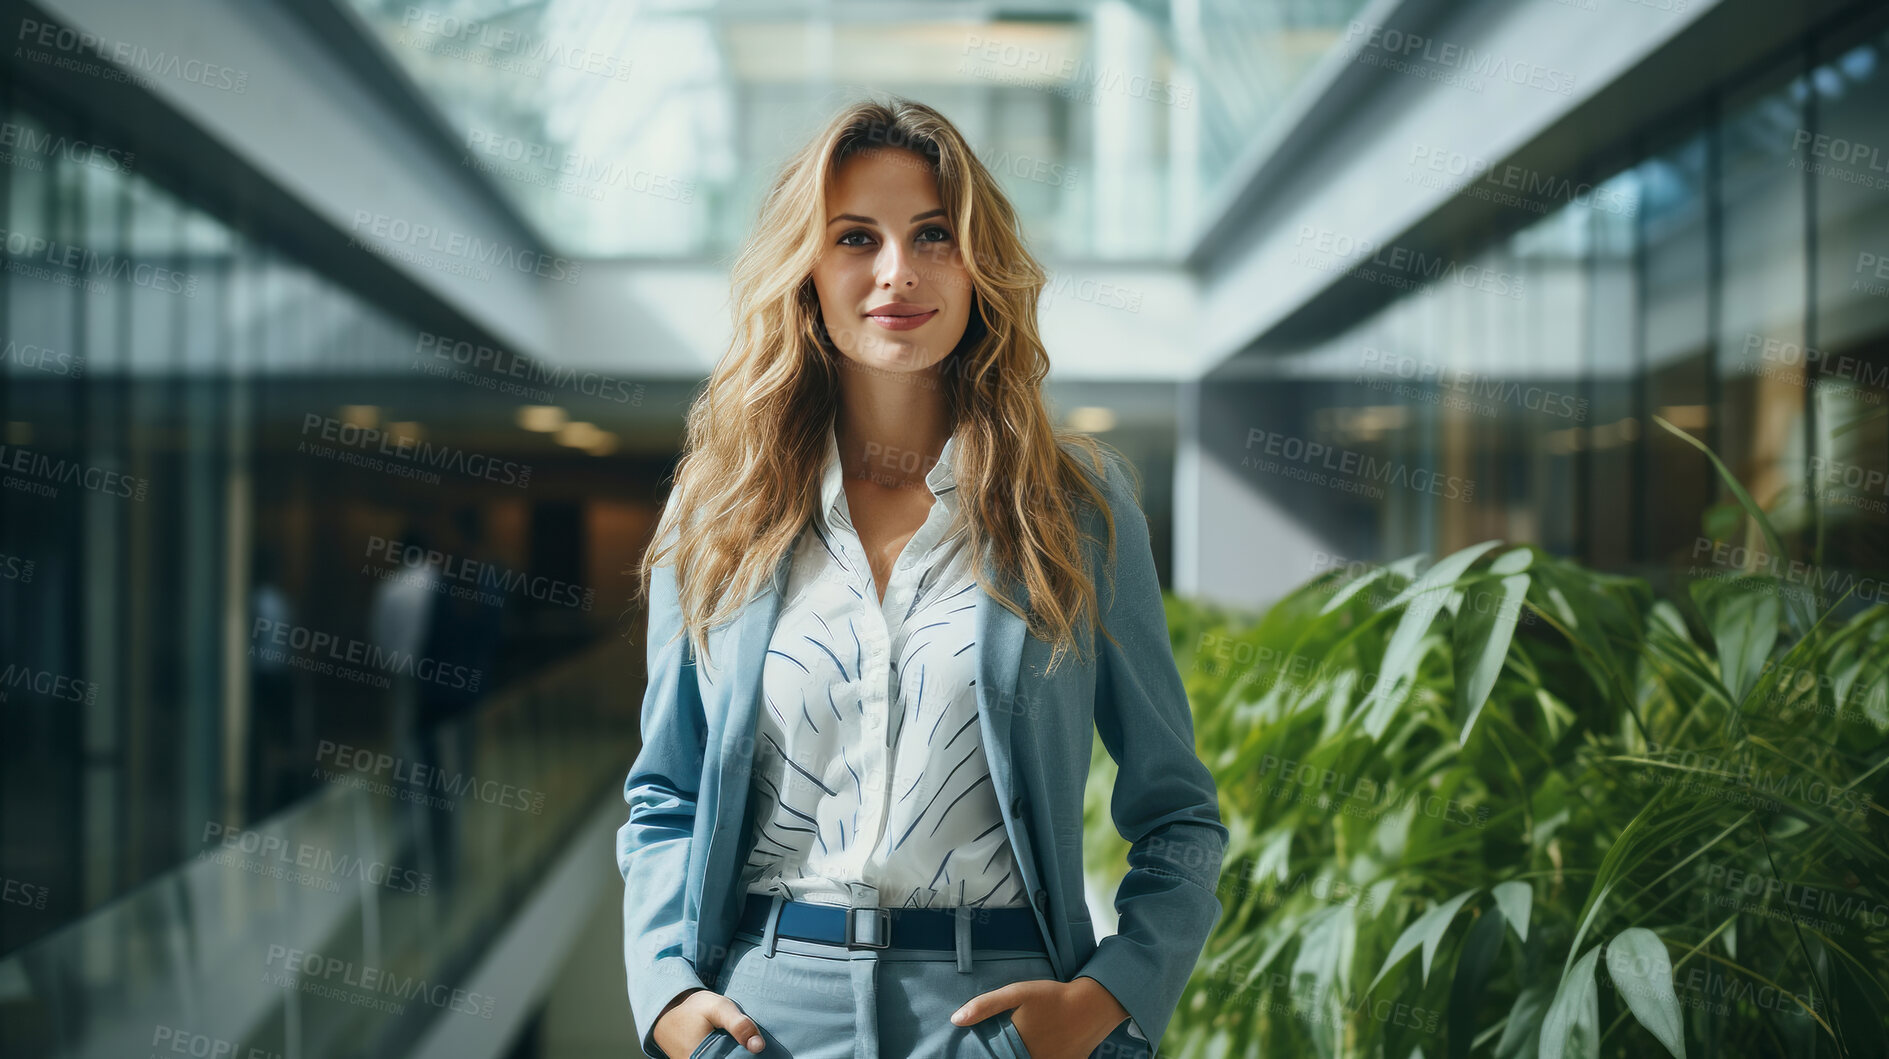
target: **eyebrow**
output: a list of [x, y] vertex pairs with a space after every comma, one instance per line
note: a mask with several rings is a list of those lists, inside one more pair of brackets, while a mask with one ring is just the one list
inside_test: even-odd
[[[860, 215], [848, 214], [840, 214], [829, 221], [829, 226], [842, 221], [852, 221], [870, 224], [877, 224], [874, 219]], [[945, 211], [942, 207], [921, 213], [912, 217], [910, 223], [914, 223], [927, 218], [945, 215]]]

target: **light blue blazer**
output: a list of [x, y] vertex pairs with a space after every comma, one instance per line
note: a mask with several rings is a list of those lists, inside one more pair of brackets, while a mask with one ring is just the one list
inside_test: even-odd
[[[1145, 518], [1120, 458], [1110, 451], [1105, 487], [1118, 535], [1113, 594], [1106, 575], [1096, 576], [1108, 532], [1097, 510], [1083, 509], [1094, 544], [1089, 559], [1103, 619], [1121, 646], [1098, 634], [1088, 665], [1066, 655], [1053, 676], [1044, 677], [1050, 644], [1028, 634], [1025, 622], [980, 591], [976, 614], [979, 728], [1006, 828], [1059, 980], [1090, 975], [1108, 989], [1131, 1015], [1095, 1053], [1119, 1059], [1148, 1055], [1159, 1041], [1222, 909], [1215, 890], [1228, 838], [1211, 774], [1198, 757], [1190, 708], [1174, 661]], [[664, 1005], [686, 987], [712, 988], [745, 899], [737, 879], [753, 840], [747, 815], [760, 679], [791, 559], [791, 547], [780, 558], [775, 575], [734, 619], [709, 632], [714, 681], [699, 671], [682, 627], [673, 565], [661, 567], [651, 576], [647, 685], [641, 716], [642, 745], [625, 783], [630, 818], [617, 833], [617, 859], [625, 884], [623, 911], [629, 1000], [646, 1055], [666, 1059], [651, 1030]], [[1132, 849], [1115, 900], [1119, 931], [1097, 942], [1085, 900], [1082, 867], [1083, 803], [1095, 731], [1120, 769], [1112, 791], [1111, 818]], [[1026, 597], [1020, 581], [996, 577], [988, 563], [985, 570], [1019, 602]]]

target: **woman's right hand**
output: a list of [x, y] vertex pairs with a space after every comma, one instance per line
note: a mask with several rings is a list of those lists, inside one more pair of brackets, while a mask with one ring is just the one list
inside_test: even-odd
[[737, 1041], [743, 1042], [751, 1053], [759, 1053], [765, 1045], [757, 1025], [730, 997], [705, 989], [693, 989], [672, 1002], [658, 1018], [652, 1034], [656, 1045], [672, 1059], [687, 1059], [717, 1027], [725, 1030]]

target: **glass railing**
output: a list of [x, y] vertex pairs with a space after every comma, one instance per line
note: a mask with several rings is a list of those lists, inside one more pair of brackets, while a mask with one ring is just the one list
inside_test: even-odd
[[[439, 757], [417, 746], [346, 746], [323, 740], [311, 749], [306, 766], [318, 781], [315, 793], [248, 829], [206, 825], [199, 855], [118, 900], [0, 960], [0, 1055], [119, 1058], [145, 1055], [359, 1057], [404, 1055], [435, 1019], [488, 1019], [524, 1000], [470, 990], [471, 969], [581, 824], [619, 785], [635, 750], [635, 701], [624, 679], [641, 671], [640, 651], [617, 637], [491, 696], [475, 714], [441, 726]], [[452, 746], [467, 743], [469, 760], [456, 762]]]

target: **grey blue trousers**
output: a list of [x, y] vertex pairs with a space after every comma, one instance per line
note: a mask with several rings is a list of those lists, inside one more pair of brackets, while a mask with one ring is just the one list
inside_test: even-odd
[[1046, 955], [1025, 950], [971, 949], [966, 931], [959, 931], [957, 951], [898, 948], [860, 948], [774, 936], [781, 901], [775, 900], [764, 936], [738, 932], [712, 988], [733, 1000], [759, 1026], [766, 1048], [751, 1054], [724, 1029], [713, 1029], [689, 1057], [696, 1059], [1030, 1059], [1007, 1010], [964, 1028], [950, 1023], [950, 1016], [972, 997], [1013, 982], [1035, 979], [1058, 980]]

